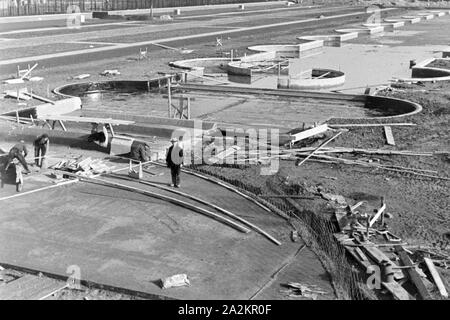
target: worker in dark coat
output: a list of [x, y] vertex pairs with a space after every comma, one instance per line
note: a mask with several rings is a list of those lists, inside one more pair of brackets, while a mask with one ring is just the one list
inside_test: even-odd
[[13, 146], [10, 150], [8, 156], [8, 162], [5, 168], [5, 172], [7, 171], [10, 165], [14, 159], [16, 159], [21, 163], [25, 170], [24, 174], [27, 174], [31, 172], [25, 159], [28, 153], [27, 149], [22, 140], [21, 142]]
[[131, 148], [130, 155], [132, 159], [137, 160], [142, 162], [146, 162], [150, 161], [150, 147], [146, 142], [138, 141], [134, 140], [131, 146]]
[[169, 148], [167, 152], [166, 158], [166, 162], [171, 171], [171, 175], [172, 183], [169, 185], [178, 188], [180, 187], [180, 178], [181, 166], [183, 162], [183, 149], [178, 139], [174, 138], [170, 140], [172, 144]]
[[42, 167], [42, 164], [45, 158], [45, 156], [49, 148], [49, 138], [48, 134], [45, 133], [35, 139], [34, 143], [35, 155], [35, 162], [36, 166]]

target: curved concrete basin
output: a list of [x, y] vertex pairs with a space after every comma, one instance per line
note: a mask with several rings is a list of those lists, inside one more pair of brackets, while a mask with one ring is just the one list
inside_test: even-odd
[[329, 69], [313, 69], [311, 73], [312, 78], [297, 78], [293, 77], [285, 78], [278, 78], [278, 88], [289, 89], [323, 89], [336, 87], [345, 84], [345, 74], [340, 71]]
[[412, 69], [412, 78], [401, 78], [396, 80], [403, 82], [429, 82], [446, 81], [450, 81], [450, 69], [441, 68], [437, 67], [428, 67], [429, 64], [437, 60], [443, 60], [450, 61], [450, 58], [432, 58], [422, 61], [415, 65]]

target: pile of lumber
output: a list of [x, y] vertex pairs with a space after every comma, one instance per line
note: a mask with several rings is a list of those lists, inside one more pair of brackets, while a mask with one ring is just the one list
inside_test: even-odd
[[55, 169], [75, 173], [78, 175], [89, 177], [95, 174], [110, 173], [114, 167], [107, 166], [101, 159], [93, 159], [89, 157], [84, 158], [80, 157], [76, 159], [71, 159], [63, 160], [54, 165], [52, 169]]
[[432, 299], [432, 293], [437, 290], [442, 298], [448, 298], [448, 292], [440, 276], [433, 259], [424, 255], [420, 256], [409, 250], [406, 243], [399, 237], [391, 233], [388, 229], [386, 222], [392, 215], [386, 213], [386, 203], [382, 200], [381, 206], [371, 213], [356, 210], [365, 203], [360, 202], [352, 206], [348, 205], [339, 206], [335, 208], [335, 216], [341, 232], [335, 234], [335, 238], [343, 245], [346, 251], [368, 275], [366, 283], [370, 289], [379, 290], [383, 293], [390, 294], [397, 300], [425, 300]]

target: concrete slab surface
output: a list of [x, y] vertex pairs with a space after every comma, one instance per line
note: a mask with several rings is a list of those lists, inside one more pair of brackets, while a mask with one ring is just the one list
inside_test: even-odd
[[[253, 203], [221, 187], [193, 176], [182, 174], [182, 191], [198, 196], [226, 209], [256, 224], [282, 242], [280, 247], [255, 232], [244, 234], [207, 217], [191, 211], [156, 199], [130, 192], [82, 182], [35, 193], [3, 201], [0, 217], [0, 242], [7, 245], [0, 246], [0, 262], [61, 274], [65, 274], [68, 267], [74, 264], [80, 268], [82, 279], [180, 299], [248, 299], [263, 286], [274, 272], [295, 254], [302, 242], [293, 243], [289, 239], [290, 227], [284, 219], [265, 211]], [[332, 293], [332, 289], [328, 281], [321, 277], [325, 272], [318, 259], [306, 248], [298, 258], [305, 254], [307, 270], [300, 272], [296, 269], [289, 272], [299, 283], [304, 279], [317, 279], [317, 284]], [[161, 290], [158, 279], [180, 273], [187, 273], [192, 286]], [[155, 167], [150, 169], [159, 175], [153, 176], [146, 174], [145, 179], [166, 185], [170, 177], [167, 168]], [[131, 181], [124, 181], [113, 178], [101, 178], [172, 196], [173, 194]]]

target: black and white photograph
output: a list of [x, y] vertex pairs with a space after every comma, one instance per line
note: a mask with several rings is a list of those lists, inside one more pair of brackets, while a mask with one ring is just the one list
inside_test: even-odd
[[322, 313], [319, 303], [342, 301], [449, 300], [450, 282], [450, 0], [0, 0], [0, 300], [67, 300], [90, 301], [145, 300], [156, 304], [163, 314], [184, 319], [279, 318], [284, 309], [299, 313], [306, 304]]

